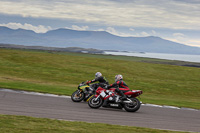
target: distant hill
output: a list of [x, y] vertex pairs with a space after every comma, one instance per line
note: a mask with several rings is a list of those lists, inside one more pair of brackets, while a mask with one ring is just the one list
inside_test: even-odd
[[22, 45], [6, 44], [1, 44], [0, 42], [0, 48], [18, 49], [23, 49], [36, 50], [40, 50], [52, 52], [71, 52], [84, 53], [99, 54], [103, 54], [104, 52], [105, 51], [90, 48], [88, 49], [76, 47], [70, 47], [64, 48], [52, 47], [36, 46], [26, 46]]
[[93, 48], [93, 49], [108, 50], [128, 51], [139, 52], [145, 52], [162, 53], [185, 54], [196, 54], [200, 55], [200, 48], [196, 47], [193, 47], [178, 43], [163, 39], [159, 37], [150, 36], [148, 37], [122, 37], [116, 36], [104, 31], [79, 31], [67, 29], [58, 29], [49, 31], [45, 33], [35, 33], [34, 31], [21, 29], [14, 30], [6, 27], [1, 27], [0, 25], [0, 43], [9, 44], [15, 44], [29, 46], [35, 46], [54, 47], [63, 48], [70, 47]]

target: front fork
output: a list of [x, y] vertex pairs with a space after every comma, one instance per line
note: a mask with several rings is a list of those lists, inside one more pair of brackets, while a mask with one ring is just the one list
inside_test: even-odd
[[101, 95], [98, 95], [94, 100], [95, 102], [99, 99]]
[[101, 95], [104, 99], [106, 97], [106, 93], [103, 91], [94, 99], [95, 103], [100, 97]]
[[77, 89], [79, 90], [77, 94], [78, 95], [79, 95], [84, 91], [81, 89]]

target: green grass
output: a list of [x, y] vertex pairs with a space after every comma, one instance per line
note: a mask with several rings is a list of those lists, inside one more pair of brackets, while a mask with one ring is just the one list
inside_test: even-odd
[[[79, 53], [55, 52], [40, 51], [22, 50], [0, 49], [0, 88], [6, 88], [17, 89], [47, 93], [67, 95], [71, 95], [73, 91], [75, 91], [79, 83], [83, 81], [94, 79], [94, 74], [98, 71], [102, 72], [104, 76], [108, 79], [110, 83], [114, 83], [114, 76], [121, 73], [124, 77], [124, 81], [128, 84], [131, 89], [140, 89], [144, 92], [141, 96], [141, 101], [144, 103], [148, 103], [164, 105], [169, 105], [181, 107], [187, 107], [200, 109], [200, 68], [171, 65], [167, 65], [166, 63], [172, 61], [143, 58], [121, 56], [101, 55], [83, 54]], [[164, 64], [146, 63], [148, 62], [160, 62]]]
[[25, 133], [29, 132], [30, 133], [58, 133], [56, 132], [63, 133], [112, 133], [126, 133], [124, 132], [131, 133], [177, 133], [181, 133], [180, 132], [161, 130], [146, 128], [137, 127], [123, 126], [106, 124], [94, 123], [78, 122], [74, 122], [57, 120], [42, 118], [37, 118], [22, 116], [2, 115], [0, 115], [0, 132], [3, 133]]

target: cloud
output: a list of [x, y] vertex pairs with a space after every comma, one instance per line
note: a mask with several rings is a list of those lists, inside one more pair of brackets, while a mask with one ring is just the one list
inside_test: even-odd
[[165, 0], [148, 0], [139, 0], [141, 1], [133, 0], [129, 0], [125, 1], [119, 0], [103, 0], [99, 1], [87, 0], [80, 1], [76, 0], [39, 0], [35, 1], [19, 0], [15, 1], [11, 0], [6, 0], [0, 1], [0, 13], [4, 14], [15, 15], [19, 15], [24, 17], [45, 18], [52, 18], [68, 20], [72, 20], [76, 22], [89, 23], [94, 23], [99, 25], [110, 26], [115, 26], [138, 27], [153, 27], [160, 28], [183, 29], [196, 29], [200, 30], [200, 19], [199, 15], [200, 9], [200, 4], [199, 0]]
[[129, 28], [130, 31], [135, 31], [135, 29], [133, 28]]
[[53, 29], [49, 26], [44, 26], [42, 25], [34, 26], [30, 24], [24, 23], [26, 24], [16, 23], [10, 23], [4, 24], [5, 23], [1, 24], [0, 25], [1, 26], [5, 26], [12, 29], [20, 29], [18, 28], [29, 30], [35, 31], [37, 33], [43, 33], [48, 32], [46, 31]]
[[90, 28], [87, 26], [83, 26], [81, 27], [76, 25], [72, 25], [72, 29], [75, 30], [88, 30]]
[[157, 35], [157, 32], [153, 30], [152, 31], [152, 35], [155, 36]]
[[176, 37], [183, 37], [186, 36], [182, 33], [173, 33], [173, 36]]
[[114, 29], [116, 28], [110, 27], [109, 27], [105, 30], [108, 32], [116, 35], [119, 34], [121, 34]]
[[89, 26], [83, 26], [73, 25], [70, 27], [66, 27], [64, 28], [69, 29], [81, 31], [85, 31], [89, 29]]
[[134, 33], [127, 33], [119, 31], [112, 27], [108, 27], [104, 30], [105, 29], [100, 29], [97, 31], [105, 31], [117, 36], [126, 37], [142, 37], [151, 36], [155, 36], [159, 34], [157, 33], [153, 30], [150, 32], [149, 33], [144, 31], [140, 32], [136, 32], [134, 29]]
[[200, 39], [198, 38], [193, 39], [190, 37], [189, 37], [186, 35], [182, 33], [173, 33], [172, 36], [164, 37], [165, 39], [173, 41], [178, 43], [185, 44], [191, 46], [193, 46], [200, 47]]
[[198, 0], [173, 0], [175, 1], [188, 3], [200, 4], [200, 1]]
[[200, 39], [196, 39], [194, 40], [190, 38], [179, 39], [177, 38], [170, 38], [166, 37], [168, 38], [163, 38], [165, 39], [179, 43], [184, 44], [190, 46], [200, 47]]
[[178, 42], [187, 42], [188, 38], [187, 36], [182, 33], [173, 33], [173, 36], [177, 43]]
[[141, 35], [144, 36], [149, 36], [151, 35], [146, 32], [142, 32]]
[[102, 28], [98, 29], [95, 31], [106, 31]]
[[190, 40], [189, 39], [188, 44], [190, 44], [190, 46], [193, 46], [200, 47], [200, 39], [198, 40]]
[[[114, 28], [112, 27], [107, 27], [106, 30], [100, 29], [102, 30], [110, 33], [117, 36], [126, 37], [130, 37], [134, 35], [132, 34], [126, 33], [118, 31]], [[99, 29], [99, 31], [100, 31], [100, 30]]]

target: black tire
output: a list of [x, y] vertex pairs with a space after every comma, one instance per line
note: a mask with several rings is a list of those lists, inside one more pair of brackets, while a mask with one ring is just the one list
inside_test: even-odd
[[94, 96], [91, 98], [90, 99], [88, 102], [89, 107], [96, 109], [102, 106], [103, 102], [103, 101], [100, 97], [96, 102], [95, 99], [97, 97]]
[[[83, 91], [81, 92], [78, 90], [76, 90], [71, 96], [71, 100], [74, 102], [81, 102], [85, 97], [85, 95]], [[78, 95], [78, 93], [79, 93], [79, 94]]]
[[139, 100], [136, 98], [128, 98], [130, 99], [134, 102], [132, 103], [125, 103], [124, 105], [124, 109], [128, 112], [137, 112], [135, 111], [139, 110], [141, 104]]

